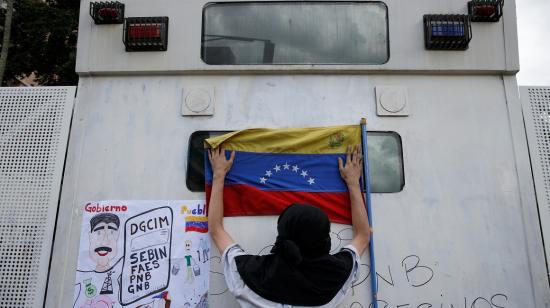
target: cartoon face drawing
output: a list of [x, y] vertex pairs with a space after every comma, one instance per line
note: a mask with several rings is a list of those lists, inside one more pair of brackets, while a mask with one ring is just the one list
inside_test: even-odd
[[115, 214], [107, 213], [103, 213], [93, 216], [90, 221], [89, 248], [89, 256], [96, 264], [95, 271], [102, 272], [108, 270], [110, 266], [110, 261], [116, 257], [117, 253], [117, 244], [119, 233], [120, 220]]
[[190, 251], [191, 249], [192, 244], [191, 240], [186, 240], [185, 243], [185, 249], [186, 251]]

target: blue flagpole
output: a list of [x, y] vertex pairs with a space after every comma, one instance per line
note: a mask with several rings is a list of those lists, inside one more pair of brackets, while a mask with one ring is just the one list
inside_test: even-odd
[[[371, 201], [371, 193], [369, 173], [367, 138], [367, 123], [365, 118], [361, 118], [361, 138], [363, 153], [363, 188], [365, 192], [365, 197], [368, 216], [369, 225], [373, 228], [372, 222], [373, 214], [372, 216]], [[373, 235], [371, 231], [370, 238], [369, 250], [370, 262], [370, 271], [372, 294], [372, 308], [378, 308], [377, 301], [377, 295], [378, 289], [376, 276], [375, 259], [374, 250]]]

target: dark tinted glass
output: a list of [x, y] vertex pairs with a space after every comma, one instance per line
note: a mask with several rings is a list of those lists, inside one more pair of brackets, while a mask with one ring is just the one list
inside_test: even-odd
[[204, 8], [203, 17], [202, 49], [201, 57], [208, 64], [220, 65], [249, 64], [384, 64], [389, 58], [387, 8], [382, 2], [246, 2], [244, 3], [217, 3], [208, 5]]
[[[403, 161], [402, 156], [401, 138], [396, 132], [368, 132], [368, 148], [371, 185], [371, 191], [374, 193], [388, 193], [401, 191], [404, 185]], [[190, 138], [189, 145], [187, 175], [186, 181], [188, 189], [195, 192], [200, 192], [204, 191], [204, 154], [203, 141], [209, 137], [219, 135], [227, 132], [221, 131], [197, 131], [192, 134]]]

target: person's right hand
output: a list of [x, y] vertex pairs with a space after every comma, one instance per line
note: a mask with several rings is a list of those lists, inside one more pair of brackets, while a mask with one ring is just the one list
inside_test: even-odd
[[216, 177], [224, 177], [230, 169], [233, 163], [235, 155], [235, 151], [232, 151], [229, 159], [226, 158], [225, 153], [225, 149], [220, 146], [218, 148], [210, 149], [208, 151], [208, 155], [210, 163], [212, 167], [213, 175]]
[[362, 174], [362, 167], [363, 159], [358, 146], [353, 147], [349, 146], [347, 148], [346, 164], [345, 162], [345, 166], [342, 159], [338, 157], [338, 162], [340, 174], [342, 178], [348, 186], [353, 185], [359, 184], [359, 180]]

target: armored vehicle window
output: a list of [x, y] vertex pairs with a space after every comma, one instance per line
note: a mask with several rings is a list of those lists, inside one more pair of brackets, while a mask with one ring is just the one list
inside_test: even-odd
[[236, 3], [215, 3], [205, 6], [203, 13], [202, 44], [201, 57], [205, 63], [215, 65], [278, 64], [382, 64], [388, 61], [389, 55], [387, 6], [381, 2], [240, 2]]
[[[402, 145], [400, 136], [394, 132], [368, 132], [368, 148], [371, 185], [371, 191], [374, 193], [387, 193], [398, 192], [402, 190], [404, 185], [403, 158], [402, 153]], [[196, 192], [204, 192], [204, 154], [203, 141], [210, 137], [225, 133], [228, 131], [196, 131], [191, 136], [189, 140], [189, 146], [187, 166], [186, 183], [188, 190]]]

